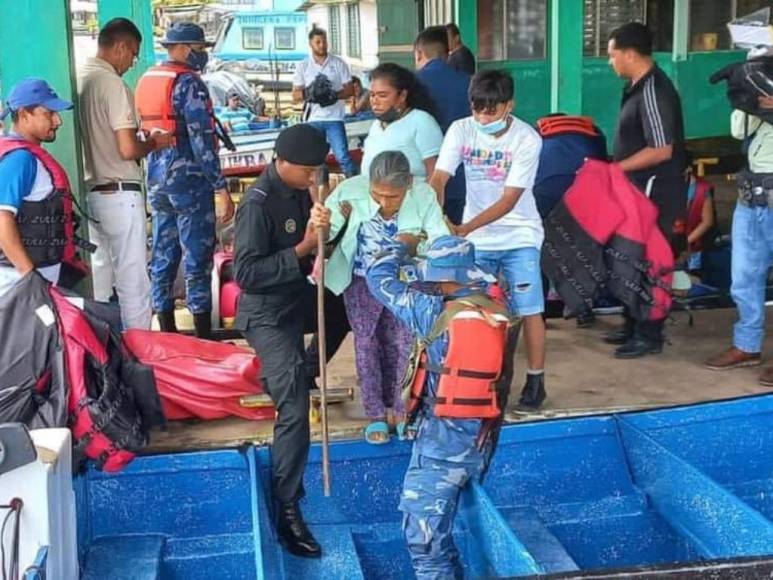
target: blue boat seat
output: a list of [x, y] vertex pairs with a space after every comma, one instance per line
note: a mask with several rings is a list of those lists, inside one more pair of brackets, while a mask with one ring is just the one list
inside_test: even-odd
[[90, 546], [81, 580], [160, 580], [162, 569], [162, 556], [166, 539], [160, 535], [120, 535], [118, 536], [97, 538]]
[[545, 524], [534, 509], [526, 507], [518, 507], [508, 511], [506, 521], [529, 552], [542, 567], [546, 573], [576, 571], [580, 569], [565, 548]]

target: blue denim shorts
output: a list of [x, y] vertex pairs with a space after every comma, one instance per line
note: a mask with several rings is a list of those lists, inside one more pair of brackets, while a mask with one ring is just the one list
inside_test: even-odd
[[476, 262], [481, 266], [505, 282], [510, 310], [515, 314], [522, 317], [540, 314], [544, 312], [544, 300], [540, 261], [540, 249], [533, 247], [526, 247], [510, 250], [498, 250], [488, 251], [476, 250]]

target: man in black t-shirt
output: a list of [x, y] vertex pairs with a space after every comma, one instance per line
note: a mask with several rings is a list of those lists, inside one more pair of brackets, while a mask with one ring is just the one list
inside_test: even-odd
[[[646, 26], [636, 21], [622, 26], [612, 32], [608, 46], [609, 63], [617, 75], [628, 81], [624, 89], [614, 141], [613, 157], [634, 184], [652, 200], [659, 210], [658, 225], [677, 255], [683, 250], [686, 242], [685, 233], [687, 183], [685, 173], [687, 162], [680, 97], [671, 81], [652, 59], [652, 34]], [[620, 345], [614, 355], [619, 358], [631, 358], [662, 352], [662, 321], [635, 321], [627, 314], [624, 329], [606, 337], [607, 342]]]

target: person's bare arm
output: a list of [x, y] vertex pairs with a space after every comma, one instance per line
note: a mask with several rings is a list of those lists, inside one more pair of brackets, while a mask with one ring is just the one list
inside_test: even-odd
[[501, 218], [514, 208], [524, 191], [524, 188], [509, 187], [505, 187], [503, 194], [497, 201], [483, 211], [470, 221], [455, 228], [455, 234], [465, 236], [478, 229]]
[[341, 90], [337, 92], [338, 99], [346, 99], [350, 97], [354, 96], [354, 86], [352, 82], [347, 82], [349, 83], [344, 84]]
[[24, 275], [34, 269], [34, 265], [23, 244], [16, 221], [16, 217], [12, 212], [5, 210], [0, 210], [0, 249], [19, 273]]
[[673, 154], [673, 146], [670, 144], [662, 147], [645, 147], [627, 158], [620, 161], [619, 164], [622, 170], [627, 172], [640, 170], [655, 166], [666, 161], [670, 160]]
[[430, 185], [436, 193], [438, 202], [442, 208], [444, 203], [445, 191], [446, 186], [452, 175], [442, 170], [435, 170], [429, 174], [430, 176], [429, 183]]
[[690, 245], [701, 239], [713, 226], [715, 221], [714, 214], [713, 199], [707, 197], [702, 208], [701, 221], [699, 225], [691, 232], [689, 234], [687, 240]]
[[438, 156], [434, 156], [424, 159], [423, 161], [425, 168], [427, 177], [433, 175], [435, 170], [435, 166], [437, 162]]
[[140, 141], [136, 134], [136, 129], [129, 128], [114, 130], [119, 152], [123, 160], [138, 160], [144, 158], [152, 151], [170, 146], [173, 142], [173, 136], [169, 134], [156, 133], [148, 137], [147, 141]]
[[303, 86], [293, 86], [292, 93], [292, 98], [294, 103], [299, 103], [303, 102], [304, 98], [303, 94], [304, 88]]

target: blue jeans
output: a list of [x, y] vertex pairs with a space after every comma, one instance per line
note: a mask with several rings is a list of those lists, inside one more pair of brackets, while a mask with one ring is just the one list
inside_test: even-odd
[[512, 313], [522, 317], [540, 314], [544, 311], [544, 301], [540, 260], [540, 249], [533, 247], [526, 247], [510, 250], [476, 251], [476, 264], [498, 277], [502, 276], [508, 285], [507, 292], [509, 307]]
[[731, 264], [732, 276], [731, 295], [737, 307], [739, 320], [735, 323], [733, 343], [736, 348], [749, 353], [757, 353], [761, 351], [764, 335], [765, 311], [765, 290], [768, 271], [773, 261], [773, 210], [763, 207], [750, 207], [737, 203], [735, 209], [732, 226], [732, 260]]
[[307, 123], [325, 133], [326, 139], [330, 145], [335, 157], [347, 178], [357, 174], [357, 171], [354, 163], [350, 156], [347, 136], [344, 123], [341, 121], [314, 121]]

